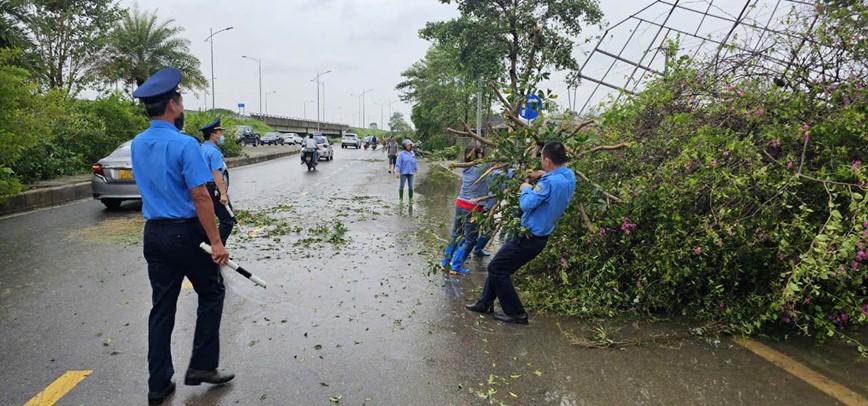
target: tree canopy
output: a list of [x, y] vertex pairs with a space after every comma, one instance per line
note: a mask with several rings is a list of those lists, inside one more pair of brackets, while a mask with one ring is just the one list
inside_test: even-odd
[[185, 29], [175, 24], [175, 19], [160, 20], [155, 11], [140, 10], [137, 6], [132, 9], [124, 11], [118, 24], [111, 32], [100, 70], [104, 80], [111, 83], [118, 82], [131, 86], [139, 86], [152, 74], [166, 66], [177, 67], [184, 75], [184, 85], [193, 88], [203, 88], [207, 86], [207, 80], [199, 68], [200, 61], [190, 52], [190, 40], [180, 36]]

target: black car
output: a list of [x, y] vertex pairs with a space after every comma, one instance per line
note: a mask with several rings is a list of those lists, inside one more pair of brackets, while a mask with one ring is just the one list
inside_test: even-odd
[[245, 126], [241, 125], [236, 127], [235, 134], [236, 139], [239, 144], [244, 145], [252, 145], [255, 147], [261, 144], [261, 138], [260, 134], [254, 131], [251, 126]]

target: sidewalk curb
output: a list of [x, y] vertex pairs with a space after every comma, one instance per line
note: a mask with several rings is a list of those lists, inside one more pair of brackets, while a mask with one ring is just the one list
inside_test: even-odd
[[[28, 190], [0, 203], [0, 216], [22, 212], [40, 208], [58, 205], [73, 201], [84, 199], [92, 196], [91, 181], [79, 182], [66, 185]], [[225, 159], [226, 167], [232, 168], [254, 164], [298, 154], [297, 150], [253, 157], [235, 157]]]

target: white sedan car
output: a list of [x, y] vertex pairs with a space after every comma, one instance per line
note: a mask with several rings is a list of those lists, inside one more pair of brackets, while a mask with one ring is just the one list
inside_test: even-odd
[[319, 160], [322, 161], [326, 160], [331, 161], [334, 157], [333, 153], [333, 149], [329, 142], [327, 138], [323, 136], [316, 136], [315, 139], [316, 140], [319, 154]]

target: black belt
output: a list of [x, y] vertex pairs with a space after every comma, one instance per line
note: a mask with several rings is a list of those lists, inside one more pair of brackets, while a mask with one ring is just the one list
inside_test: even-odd
[[549, 237], [548, 235], [544, 236], [537, 236], [532, 234], [528, 234], [528, 235], [526, 238], [530, 240], [546, 239]]
[[182, 224], [198, 222], [198, 218], [186, 218], [182, 219], [155, 219], [147, 220], [147, 222], [157, 224]]

